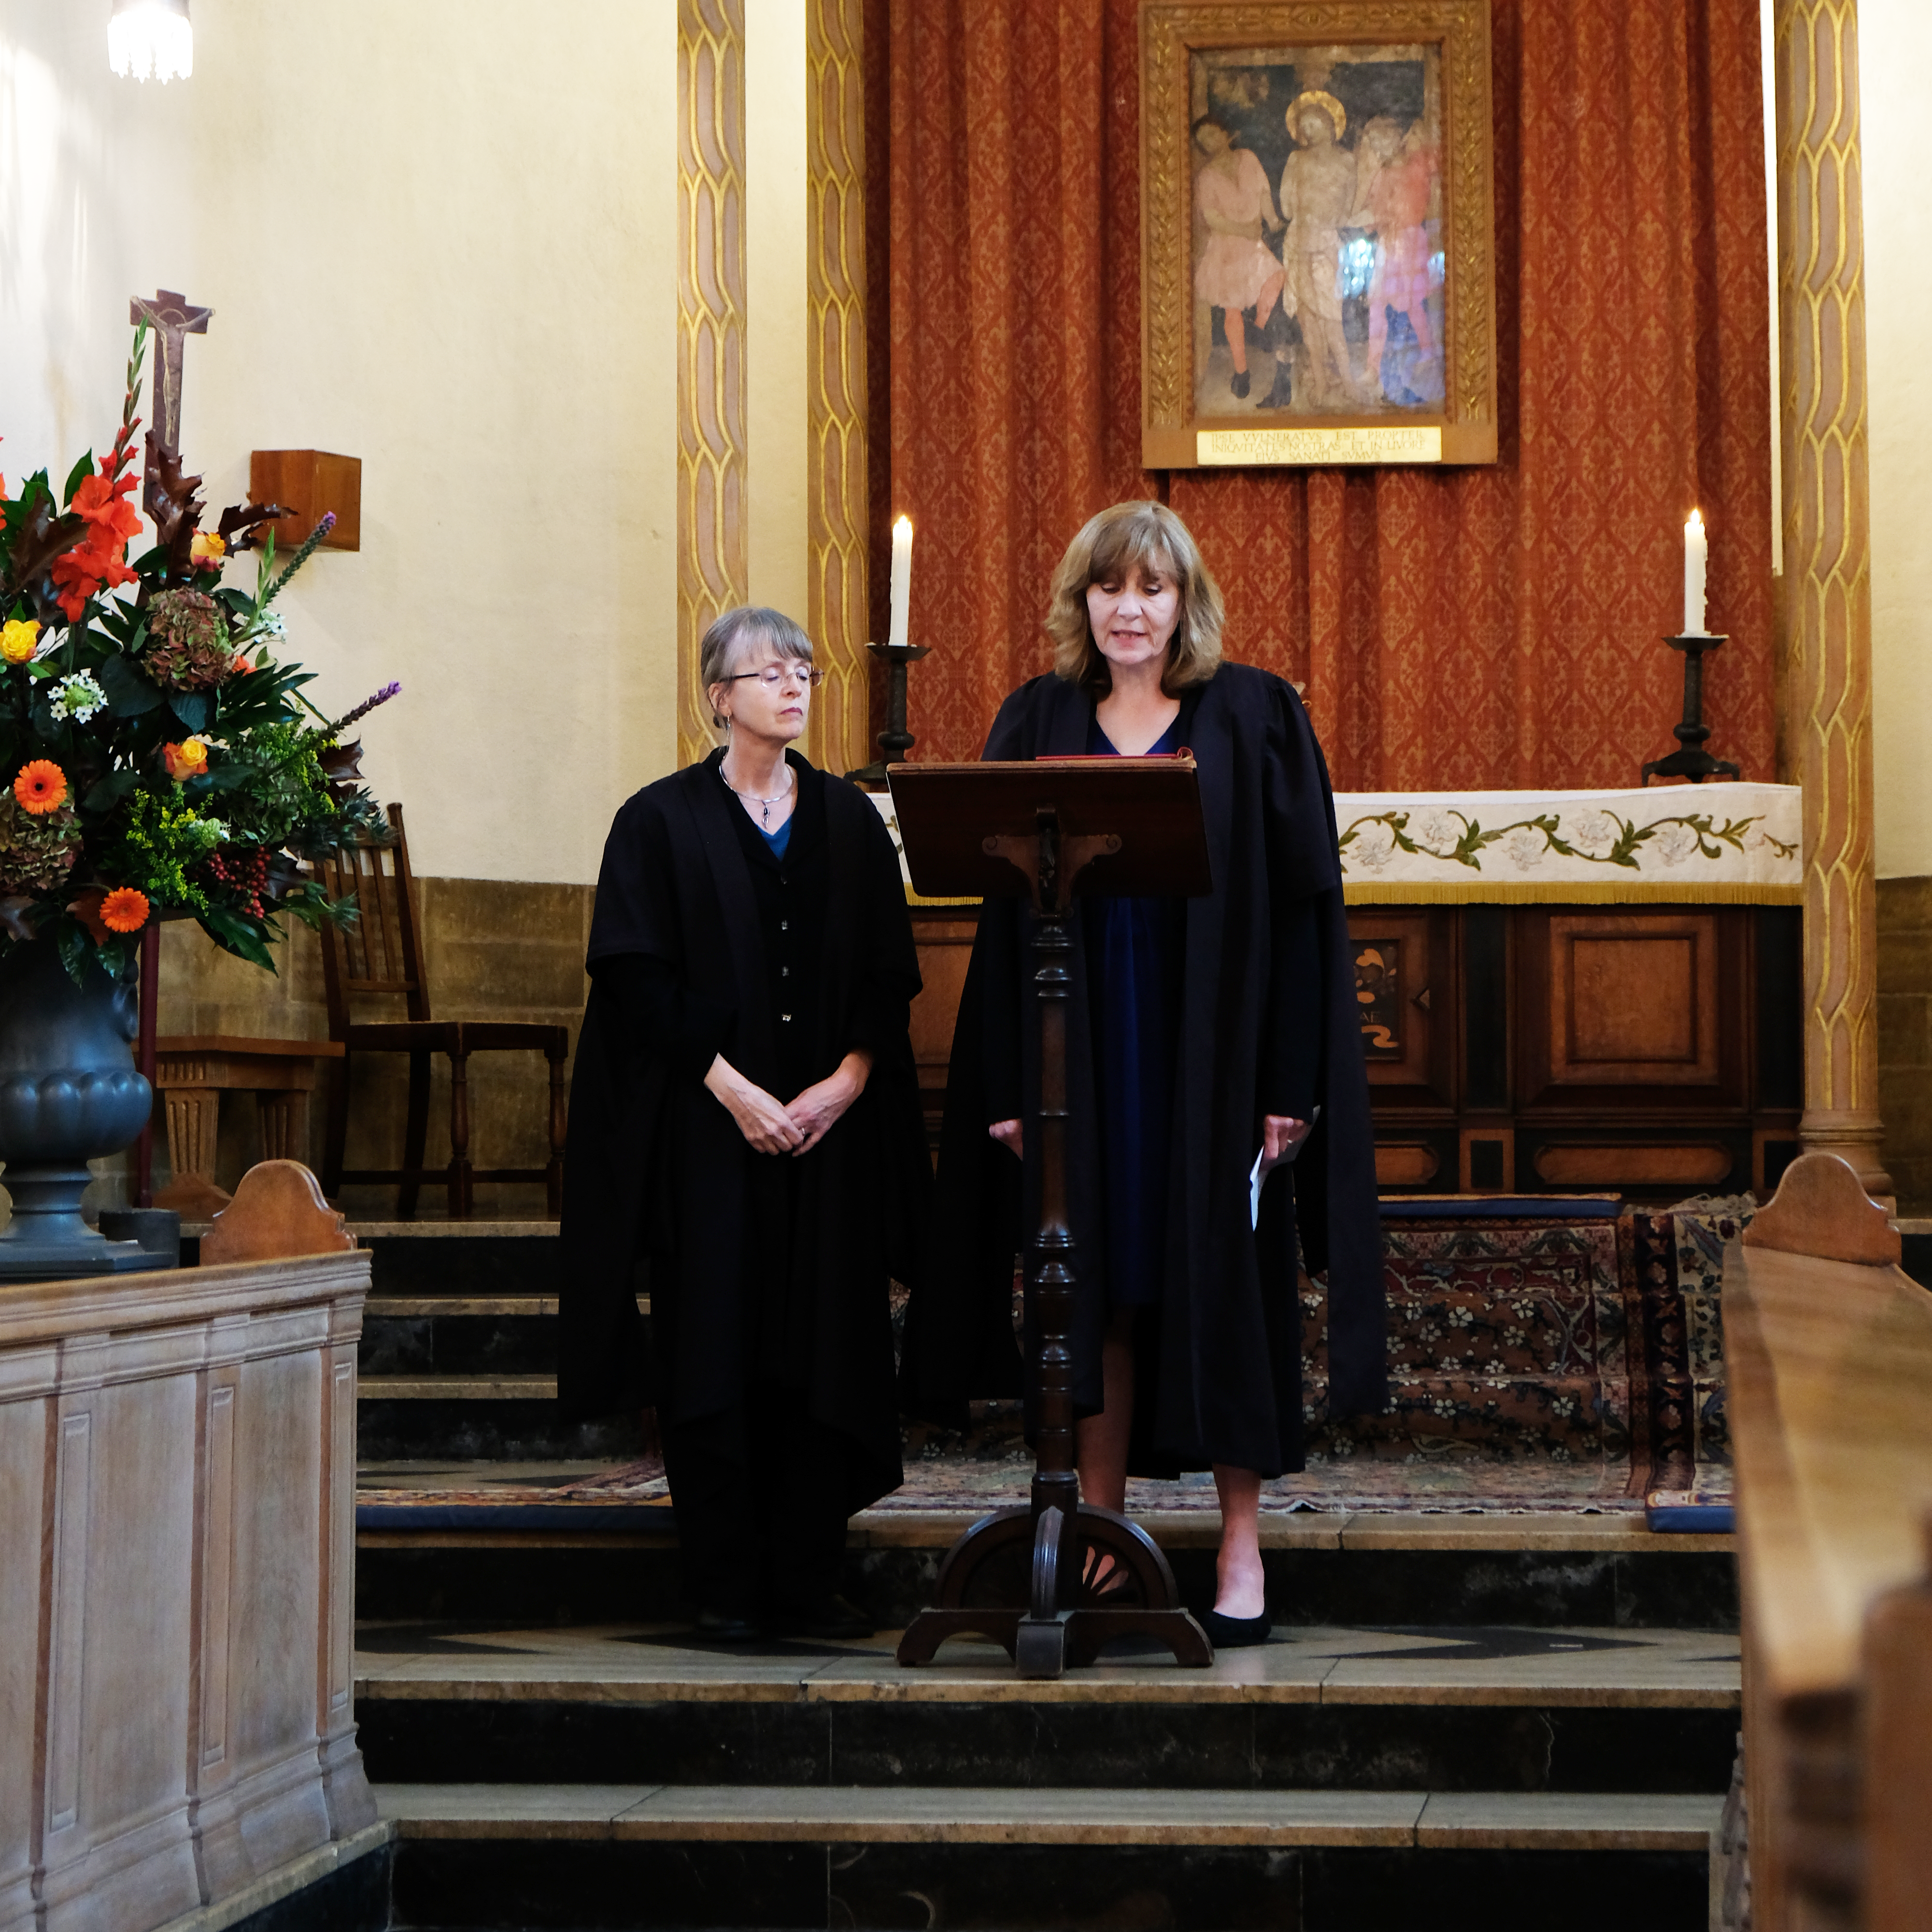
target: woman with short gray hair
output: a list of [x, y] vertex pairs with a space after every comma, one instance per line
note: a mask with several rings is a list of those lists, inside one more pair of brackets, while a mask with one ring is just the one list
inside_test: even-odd
[[[690, 1598], [702, 1634], [730, 1640], [774, 1629], [824, 1637], [869, 1634], [870, 1621], [838, 1593], [848, 1517], [901, 1482], [889, 1282], [914, 1281], [929, 1175], [908, 1017], [920, 981], [896, 854], [879, 812], [858, 788], [815, 768], [796, 750], [821, 676], [806, 632], [780, 612], [747, 606], [720, 615], [700, 642], [700, 677], [725, 744], [708, 759], [644, 788], [619, 812], [604, 850], [587, 955], [592, 984], [574, 1072], [565, 1193], [560, 1398], [575, 1417], [656, 1409]], [[649, 1287], [648, 1332], [636, 1296]]]

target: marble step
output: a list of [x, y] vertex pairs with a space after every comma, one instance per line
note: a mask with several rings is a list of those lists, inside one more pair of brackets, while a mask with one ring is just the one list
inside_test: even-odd
[[[1736, 1630], [1738, 1613], [1733, 1539], [1727, 1535], [1655, 1535], [1631, 1512], [1472, 1514], [1267, 1510], [1260, 1528], [1274, 1614], [1291, 1623], [1431, 1622]], [[488, 1510], [472, 1525], [436, 1508], [413, 1514], [398, 1503], [483, 1492], [499, 1498], [538, 1497], [602, 1472], [605, 1465], [429, 1462], [364, 1465], [359, 1477], [368, 1520], [358, 1533], [358, 1614], [387, 1620], [463, 1616], [527, 1625], [587, 1624], [683, 1614], [682, 1570], [672, 1528], [661, 1505], [592, 1506], [598, 1528], [492, 1528]], [[843, 1590], [882, 1624], [898, 1627], [932, 1600], [940, 1559], [973, 1514], [884, 1508], [864, 1511], [850, 1524]], [[1166, 1553], [1185, 1603], [1199, 1611], [1212, 1606], [1220, 1518], [1212, 1509], [1154, 1508], [1132, 1512]]]
[[364, 1624], [358, 1630], [355, 1690], [360, 1742], [372, 1778], [385, 1783], [436, 1784], [496, 1777], [517, 1783], [984, 1787], [1568, 1792], [1721, 1796], [1730, 1779], [1739, 1718], [1736, 1638], [1698, 1632], [1454, 1627], [1297, 1628], [1260, 1648], [1222, 1652], [1209, 1670], [1181, 1670], [1148, 1647], [1118, 1652], [1049, 1684], [1019, 1680], [996, 1646], [956, 1641], [930, 1666], [904, 1670], [892, 1656], [896, 1633], [854, 1643], [772, 1639], [742, 1646], [704, 1645], [674, 1624], [521, 1630], [461, 1619], [434, 1623]]
[[397, 1923], [420, 1928], [943, 1927], [1231, 1928], [1498, 1928], [1562, 1922], [1566, 1932], [1702, 1932], [1708, 1916], [1709, 1850], [1721, 1802], [1712, 1796], [1340, 1790], [801, 1789], [796, 1786], [657, 1785], [379, 1784], [378, 1805], [397, 1830], [393, 1896]]

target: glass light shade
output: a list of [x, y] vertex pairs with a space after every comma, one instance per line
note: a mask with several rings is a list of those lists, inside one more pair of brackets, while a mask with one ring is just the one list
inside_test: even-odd
[[190, 76], [193, 68], [193, 34], [187, 0], [113, 0], [108, 34], [110, 67], [116, 74], [143, 80], [152, 76], [165, 83], [170, 78]]

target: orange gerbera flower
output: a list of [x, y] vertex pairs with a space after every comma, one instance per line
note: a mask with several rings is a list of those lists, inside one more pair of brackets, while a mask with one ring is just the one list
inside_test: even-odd
[[124, 886], [110, 892], [100, 904], [98, 914], [101, 923], [114, 932], [125, 934], [138, 931], [146, 922], [150, 914], [150, 903], [146, 895], [136, 889]]
[[42, 759], [31, 761], [23, 766], [14, 781], [14, 794], [20, 806], [32, 815], [44, 815], [56, 811], [66, 801], [68, 784], [62, 768], [50, 760]]

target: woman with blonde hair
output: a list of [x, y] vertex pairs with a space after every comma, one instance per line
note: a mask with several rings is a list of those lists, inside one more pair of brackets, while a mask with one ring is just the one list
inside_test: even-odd
[[[1262, 1483], [1304, 1466], [1298, 1252], [1329, 1276], [1329, 1412], [1372, 1412], [1384, 1406], [1384, 1306], [1371, 1132], [1328, 776], [1300, 698], [1281, 678], [1222, 657], [1222, 602], [1186, 525], [1163, 505], [1136, 501], [1101, 512], [1075, 537], [1055, 574], [1046, 620], [1055, 665], [1004, 701], [982, 755], [997, 759], [1194, 752], [1214, 882], [1199, 898], [1085, 898], [1069, 967], [1067, 1188], [1077, 1285], [1074, 1327], [1077, 1456], [1084, 1500], [1120, 1511], [1128, 1478], [1212, 1468], [1224, 1519], [1210, 1635], [1220, 1645], [1262, 1642], [1270, 1630], [1257, 1529]], [[955, 1035], [941, 1148], [934, 1267], [909, 1314], [907, 1378], [911, 1401], [932, 1412], [1022, 1387], [1010, 1318], [1012, 1256], [1035, 1220], [1039, 1077], [1028, 914], [1013, 899], [984, 906]], [[1094, 1601], [1125, 1578], [1102, 1562], [1087, 1579]]]

